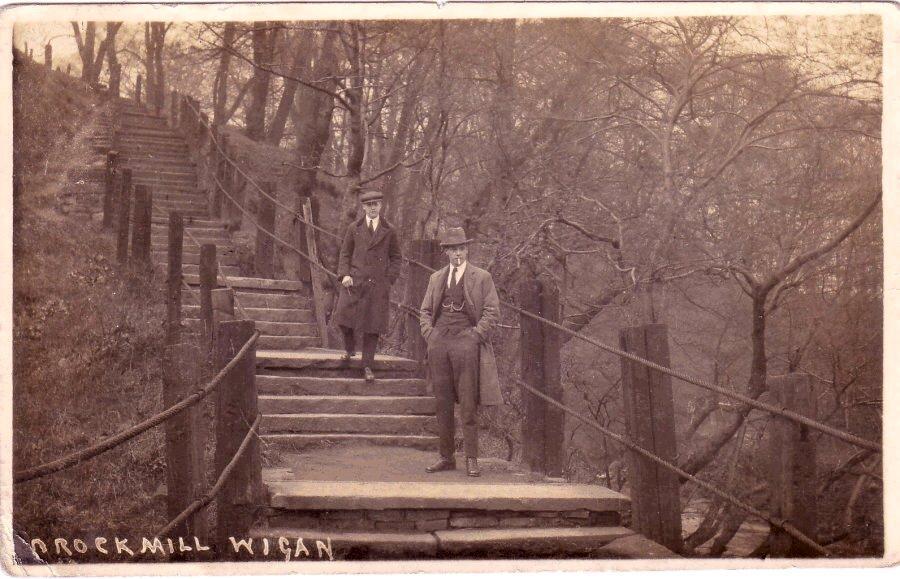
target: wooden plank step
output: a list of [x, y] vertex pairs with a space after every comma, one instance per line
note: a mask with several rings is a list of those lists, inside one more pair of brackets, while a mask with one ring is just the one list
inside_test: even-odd
[[263, 335], [259, 338], [258, 347], [267, 349], [271, 351], [279, 350], [290, 351], [300, 350], [321, 345], [321, 339], [318, 337], [296, 336], [269, 336]]
[[382, 396], [378, 395], [362, 396], [332, 396], [314, 395], [300, 396], [267, 394], [259, 396], [259, 411], [265, 415], [286, 414], [299, 414], [310, 413], [333, 414], [410, 415], [434, 415], [436, 411], [435, 398], [425, 396]]
[[312, 376], [283, 376], [258, 373], [256, 377], [257, 388], [261, 395], [322, 395], [345, 396], [424, 396], [428, 392], [425, 380], [417, 378], [386, 378], [378, 377], [374, 383], [366, 382], [362, 377], [350, 378], [335, 378]]

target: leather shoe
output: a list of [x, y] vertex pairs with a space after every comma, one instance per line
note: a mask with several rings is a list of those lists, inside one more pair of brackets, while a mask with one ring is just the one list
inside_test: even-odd
[[370, 367], [365, 367], [364, 369], [364, 373], [365, 381], [368, 382], [374, 382], [375, 378], [375, 376], [373, 372]]
[[426, 472], [433, 473], [443, 471], [456, 470], [456, 463], [454, 458], [442, 458], [434, 464], [425, 468]]
[[471, 477], [478, 477], [482, 474], [478, 466], [477, 458], [466, 458], [466, 465], [467, 475]]

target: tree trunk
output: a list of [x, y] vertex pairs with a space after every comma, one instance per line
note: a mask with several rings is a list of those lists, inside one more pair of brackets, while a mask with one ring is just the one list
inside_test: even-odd
[[228, 87], [228, 78], [230, 69], [230, 65], [236, 28], [234, 22], [229, 22], [225, 24], [222, 37], [223, 45], [213, 86], [213, 125], [218, 126], [227, 123], [227, 119], [225, 115], [227, 109]]
[[262, 21], [253, 23], [252, 37], [253, 57], [254, 67], [250, 90], [250, 102], [246, 110], [245, 123], [245, 134], [254, 141], [262, 141], [265, 135], [265, 123], [266, 105], [269, 89], [271, 74], [262, 68], [271, 66], [273, 47], [273, 34], [268, 30], [269, 22]]
[[349, 38], [345, 43], [350, 71], [346, 81], [347, 85], [345, 95], [349, 107], [348, 114], [347, 133], [349, 148], [346, 164], [347, 170], [347, 185], [342, 203], [341, 230], [345, 229], [354, 218], [356, 209], [356, 196], [359, 189], [366, 150], [367, 137], [366, 133], [365, 108], [363, 87], [366, 70], [364, 53], [362, 23], [352, 22], [347, 24]]
[[[277, 147], [281, 142], [297, 91], [299, 83], [287, 78], [283, 78], [283, 90], [279, 104], [271, 121], [265, 141]], [[309, 53], [311, 49], [310, 35], [301, 33], [303, 36], [292, 43], [294, 53], [288, 75], [295, 78], [300, 77], [306, 67], [304, 64], [309, 62]]]

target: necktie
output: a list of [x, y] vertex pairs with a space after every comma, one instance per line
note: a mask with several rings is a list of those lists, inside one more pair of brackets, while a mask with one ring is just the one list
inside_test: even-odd
[[375, 231], [374, 222], [373, 220], [369, 220], [369, 230], [371, 234], [374, 234]]
[[456, 286], [457, 282], [458, 281], [456, 275], [457, 271], [457, 267], [453, 267], [451, 273], [451, 282], [450, 286], [451, 288], [455, 286]]

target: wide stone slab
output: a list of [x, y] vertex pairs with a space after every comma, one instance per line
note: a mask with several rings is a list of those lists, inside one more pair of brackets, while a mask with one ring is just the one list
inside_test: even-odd
[[407, 482], [353, 481], [271, 481], [267, 483], [270, 495], [270, 507], [301, 510], [382, 509], [454, 509], [532, 511], [565, 511], [583, 509], [591, 511], [624, 511], [630, 503], [627, 497], [599, 485], [534, 483], [506, 483], [419, 482], [412, 484]]
[[399, 435], [364, 433], [274, 433], [260, 435], [260, 438], [266, 442], [269, 448], [289, 451], [306, 449], [311, 447], [320, 448], [327, 448], [333, 452], [339, 446], [352, 446], [361, 444], [378, 447], [403, 448], [432, 451], [437, 450], [439, 441], [438, 437], [433, 435]]
[[664, 546], [657, 543], [639, 534], [632, 534], [630, 536], [619, 538], [602, 547], [599, 551], [604, 555], [610, 558], [641, 559], [679, 558], [681, 557]]
[[[234, 288], [249, 289], [278, 290], [281, 291], [300, 291], [304, 288], [302, 282], [291, 280], [279, 280], [260, 278], [238, 277], [229, 277], [228, 281]], [[199, 277], [186, 275], [184, 276], [186, 283], [194, 285], [199, 285]], [[225, 284], [220, 279], [220, 283]]]
[[433, 533], [438, 541], [438, 552], [443, 555], [464, 556], [513, 556], [517, 555], [538, 556], [558, 556], [591, 555], [603, 546], [617, 539], [635, 534], [632, 530], [622, 527], [578, 527], [574, 528], [534, 528], [438, 530]]

